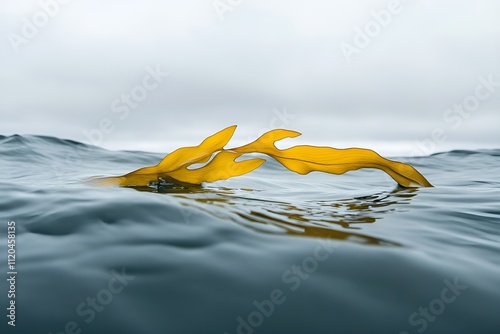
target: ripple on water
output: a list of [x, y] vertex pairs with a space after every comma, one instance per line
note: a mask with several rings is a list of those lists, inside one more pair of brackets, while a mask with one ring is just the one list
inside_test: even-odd
[[[18, 253], [18, 327], [1, 332], [24, 333], [61, 332], [69, 321], [74, 321], [84, 333], [237, 333], [240, 316], [245, 322], [273, 292], [281, 291], [284, 301], [255, 329], [255, 333], [398, 333], [404, 331], [415, 333], [426, 325], [425, 333], [490, 333], [500, 327], [498, 312], [500, 266], [499, 255], [499, 174], [500, 150], [456, 151], [415, 159], [418, 167], [436, 187], [423, 189], [398, 189], [382, 172], [360, 171], [339, 176], [316, 173], [305, 176], [290, 173], [271, 161], [255, 172], [240, 178], [192, 188], [93, 188], [79, 182], [91, 176], [119, 174], [159, 161], [162, 155], [142, 152], [115, 152], [56, 138], [32, 136], [0, 136], [0, 214], [3, 221], [16, 220]], [[103, 298], [117, 272], [134, 278], [89, 321], [88, 298]], [[436, 311], [444, 289], [456, 280], [465, 287], [452, 303], [443, 303], [444, 311]], [[429, 322], [417, 312], [424, 307], [434, 311], [435, 320]], [[82, 302], [88, 313], [78, 314], [77, 309]], [[0, 263], [0, 271], [7, 273], [5, 261]], [[408, 320], [417, 311], [416, 325]], [[2, 284], [0, 295], [8, 294]]]

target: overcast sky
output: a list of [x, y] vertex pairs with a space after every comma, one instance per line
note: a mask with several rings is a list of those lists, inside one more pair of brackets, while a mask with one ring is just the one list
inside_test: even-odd
[[307, 143], [339, 147], [358, 146], [373, 148], [388, 154], [422, 155], [455, 148], [487, 148], [500, 147], [500, 0], [387, 1], [363, 0], [181, 0], [84, 0], [0, 1], [0, 8], [0, 134], [39, 134], [72, 139], [113, 149], [140, 149], [165, 152], [182, 145], [196, 144], [207, 135], [232, 124], [239, 124], [234, 143], [247, 141], [274, 127], [290, 128], [304, 133], [301, 138], [287, 143]]

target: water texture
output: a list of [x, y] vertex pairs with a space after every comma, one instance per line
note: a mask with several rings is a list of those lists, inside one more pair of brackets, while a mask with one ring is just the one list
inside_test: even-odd
[[[412, 164], [434, 184], [435, 188], [401, 189], [381, 171], [363, 170], [340, 176], [320, 173], [303, 176], [291, 173], [271, 159], [256, 171], [242, 177], [196, 187], [98, 188], [83, 183], [90, 177], [98, 175], [119, 175], [143, 166], [156, 164], [164, 155], [144, 152], [113, 152], [71, 141], [41, 136], [0, 136], [0, 218], [1, 224], [0, 299], [2, 312], [1, 333], [230, 333], [498, 333], [500, 323], [500, 150], [454, 151], [416, 158], [396, 158]], [[7, 225], [9, 221], [16, 221], [16, 327], [8, 326]]]

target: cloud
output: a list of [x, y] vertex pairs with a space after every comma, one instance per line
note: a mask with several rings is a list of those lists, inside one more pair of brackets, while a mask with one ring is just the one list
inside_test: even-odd
[[[496, 16], [500, 9], [500, 3], [489, 1], [401, 1], [402, 12], [391, 17], [390, 21], [348, 64], [340, 48], [342, 42], [354, 44], [357, 29], [363, 30], [374, 18], [374, 14], [388, 9], [390, 1], [288, 1], [243, 1], [220, 20], [211, 1], [109, 1], [104, 3], [95, 1], [72, 1], [59, 7], [56, 15], [26, 44], [21, 45], [17, 54], [6, 36], [10, 33], [21, 34], [24, 18], [31, 20], [41, 7], [37, 1], [2, 4], [0, 31], [3, 36], [0, 67], [2, 98], [0, 102], [0, 133], [38, 133], [86, 141], [82, 131], [96, 127], [103, 118], [111, 118], [116, 125], [112, 133], [107, 134], [103, 145], [112, 148], [147, 147], [148, 143], [167, 142], [175, 137], [177, 141], [193, 143], [193, 139], [234, 123], [240, 124], [245, 137], [271, 125], [275, 109], [285, 108], [296, 117], [287, 125], [303, 132], [310, 142], [332, 141], [373, 146], [377, 142], [406, 143], [402, 153], [412, 151], [415, 141], [425, 139], [434, 128], [443, 126], [443, 112], [473, 93], [480, 76], [492, 75], [500, 82], [500, 43], [500, 25]], [[462, 146], [469, 141], [484, 146], [496, 145], [500, 138], [492, 124], [499, 124], [500, 90], [481, 104], [459, 129], [449, 129], [449, 140], [437, 149]], [[126, 120], [118, 120], [111, 110], [112, 102], [141, 83], [147, 67], [159, 65], [172, 75], [134, 109]], [[52, 3], [57, 0], [46, 0], [41, 3]]]

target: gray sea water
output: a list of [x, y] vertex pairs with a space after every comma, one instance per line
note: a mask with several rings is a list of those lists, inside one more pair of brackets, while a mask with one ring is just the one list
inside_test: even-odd
[[[82, 183], [90, 176], [122, 174], [143, 166], [156, 164], [164, 155], [144, 152], [110, 151], [62, 139], [36, 136], [0, 136], [0, 275], [1, 333], [43, 334], [52, 333], [154, 333], [230, 333], [499, 333], [500, 323], [500, 150], [455, 151], [417, 158], [396, 158], [411, 163], [434, 184], [435, 188], [401, 189], [381, 171], [363, 170], [339, 176], [321, 173], [303, 176], [287, 171], [272, 159], [256, 171], [242, 177], [191, 188], [100, 188]], [[12, 288], [7, 246], [9, 222], [15, 222], [15, 298], [8, 293]], [[9, 306], [15, 300], [15, 327], [8, 324]]]

